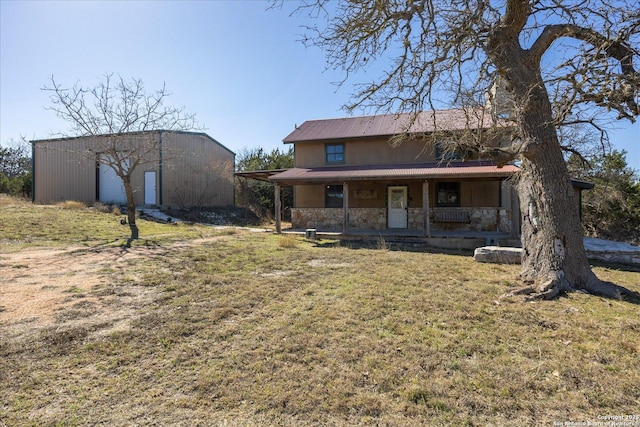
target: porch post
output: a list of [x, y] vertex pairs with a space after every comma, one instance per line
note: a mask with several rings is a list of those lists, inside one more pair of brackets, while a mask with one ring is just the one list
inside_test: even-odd
[[520, 234], [520, 209], [518, 197], [517, 192], [514, 186], [510, 184], [510, 188], [511, 210], [512, 214], [511, 215], [511, 237], [517, 238]]
[[348, 211], [348, 183], [344, 181], [343, 186], [343, 232], [342, 230], [343, 235], [349, 234], [348, 233], [348, 226], [349, 228], [348, 222], [349, 218]]
[[280, 185], [276, 183], [274, 186], [275, 190], [275, 215], [276, 229], [276, 233], [281, 234], [281, 208], [280, 193], [281, 193], [280, 189]]
[[427, 237], [431, 237], [430, 228], [430, 218], [429, 195], [429, 183], [427, 179], [423, 183], [423, 224], [424, 232]]

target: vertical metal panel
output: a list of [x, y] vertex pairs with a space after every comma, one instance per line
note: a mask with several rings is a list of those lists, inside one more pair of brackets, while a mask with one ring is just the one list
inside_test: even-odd
[[197, 207], [230, 206], [234, 205], [234, 186], [233, 182], [234, 156], [231, 152], [216, 142], [202, 134], [182, 133], [178, 132], [174, 133], [167, 132], [163, 134], [163, 174], [162, 197], [163, 203], [168, 206], [185, 207], [193, 206]]
[[34, 143], [34, 160], [35, 170], [34, 187], [35, 191], [33, 197], [35, 203], [55, 203], [66, 200], [76, 200], [91, 203], [95, 200], [95, 161], [84, 155], [82, 142], [77, 140], [53, 140], [49, 141], [41, 141]]
[[[163, 134], [164, 140], [163, 154], [164, 160], [162, 182], [159, 186], [158, 199], [169, 205], [200, 206], [231, 206], [234, 202], [233, 172], [234, 168], [234, 154], [204, 134], [180, 132]], [[109, 141], [107, 136], [99, 137], [62, 139], [34, 141], [33, 150], [34, 178], [33, 184], [34, 190], [33, 199], [35, 203], [54, 203], [65, 200], [77, 200], [89, 203], [95, 202], [97, 182], [96, 177], [96, 151], [100, 151], [101, 144], [106, 147]], [[159, 143], [160, 131], [135, 135], [127, 135], [127, 139], [119, 143], [123, 150], [134, 150], [140, 147], [145, 147], [140, 163], [132, 173], [131, 180], [135, 204], [140, 205], [144, 204], [144, 171], [154, 171], [159, 175], [160, 148]]]

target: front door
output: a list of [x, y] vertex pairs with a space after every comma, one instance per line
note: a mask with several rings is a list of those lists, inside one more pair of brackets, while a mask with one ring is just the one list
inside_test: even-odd
[[408, 206], [407, 204], [408, 196], [407, 186], [395, 186], [393, 187], [388, 187], [388, 228], [408, 228]]

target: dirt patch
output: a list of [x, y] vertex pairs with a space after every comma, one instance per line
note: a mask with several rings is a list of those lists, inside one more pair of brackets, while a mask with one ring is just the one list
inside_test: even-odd
[[165, 247], [153, 247], [135, 246], [131, 248], [111, 247], [90, 248], [78, 247], [69, 247], [61, 249], [35, 249], [0, 255], [0, 330], [7, 336], [15, 337], [35, 332], [40, 329], [54, 326], [63, 327], [68, 324], [92, 330], [97, 334], [104, 334], [127, 329], [132, 320], [136, 319], [139, 308], [154, 300], [158, 290], [153, 287], [145, 285], [136, 274], [136, 264], [150, 260], [161, 260], [166, 257], [175, 249], [208, 243], [229, 236], [217, 236], [186, 242], [181, 242]]

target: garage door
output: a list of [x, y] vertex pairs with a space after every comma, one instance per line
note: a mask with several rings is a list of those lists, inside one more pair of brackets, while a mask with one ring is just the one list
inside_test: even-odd
[[109, 203], [126, 204], [126, 195], [122, 179], [118, 177], [114, 170], [110, 167], [108, 165], [100, 164], [99, 181], [99, 201], [103, 203]]

